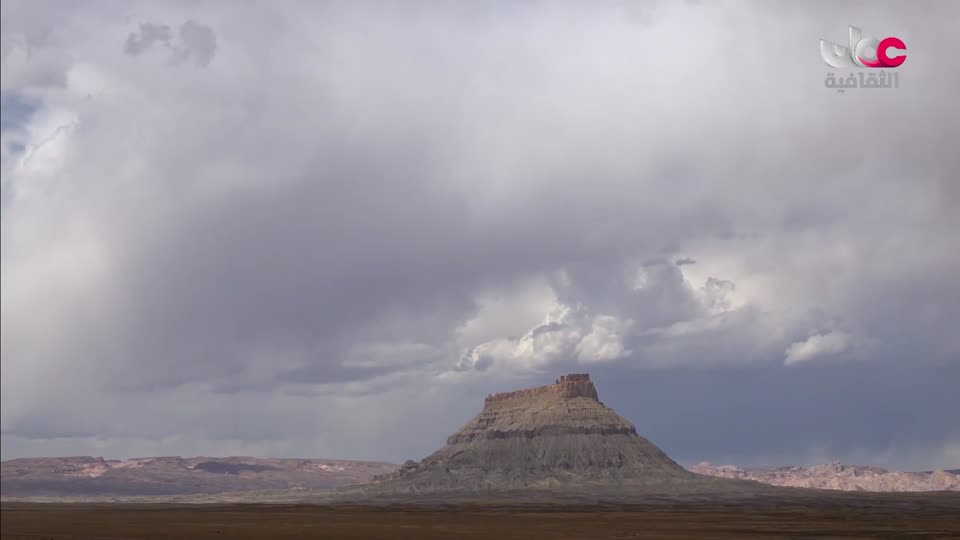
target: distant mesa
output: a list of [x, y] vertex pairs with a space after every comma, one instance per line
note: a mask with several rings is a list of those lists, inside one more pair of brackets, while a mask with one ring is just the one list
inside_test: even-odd
[[0, 471], [0, 493], [4, 497], [94, 497], [147, 496], [215, 494], [240, 491], [326, 489], [367, 482], [374, 476], [395, 470], [397, 465], [386, 463], [338, 460], [237, 457], [217, 458], [207, 457], [185, 458], [175, 456], [121, 460], [107, 460], [101, 457], [71, 457], [15, 459], [3, 462]]
[[245, 472], [257, 473], [265, 471], [277, 470], [277, 467], [268, 465], [240, 463], [233, 463], [218, 461], [203, 461], [195, 465], [192, 469], [218, 474], [229, 474], [238, 475]]
[[945, 470], [914, 472], [889, 471], [879, 467], [847, 465], [836, 462], [808, 467], [791, 466], [787, 467], [754, 467], [742, 468], [730, 465], [717, 466], [706, 461], [690, 467], [691, 471], [701, 474], [727, 478], [747, 479], [778, 486], [850, 491], [903, 492], [960, 491], [960, 470]]

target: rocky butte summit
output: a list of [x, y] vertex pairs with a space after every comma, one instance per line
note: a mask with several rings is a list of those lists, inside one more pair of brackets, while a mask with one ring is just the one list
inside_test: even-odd
[[687, 493], [751, 492], [762, 491], [764, 487], [754, 482], [707, 477], [687, 471], [651, 442], [637, 433], [635, 426], [600, 401], [597, 390], [588, 374], [568, 374], [550, 385], [490, 395], [486, 398], [482, 412], [448, 438], [445, 446], [419, 462], [408, 461], [395, 473], [378, 477], [365, 491], [370, 495], [452, 493], [480, 493], [494, 491], [541, 490], [558, 494], [579, 494], [594, 496], [652, 493], [674, 494]]

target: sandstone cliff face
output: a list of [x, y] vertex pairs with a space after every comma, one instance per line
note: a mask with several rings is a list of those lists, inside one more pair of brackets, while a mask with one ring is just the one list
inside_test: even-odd
[[848, 491], [898, 492], [909, 491], [960, 491], [960, 471], [954, 472], [945, 471], [907, 472], [890, 471], [876, 467], [848, 465], [834, 463], [809, 467], [789, 467], [767, 468], [762, 467], [742, 468], [728, 465], [716, 466], [708, 462], [702, 462], [689, 468], [692, 472], [719, 477], [753, 480], [776, 486], [812, 488]]
[[505, 402], [509, 403], [526, 400], [535, 400], [540, 398], [552, 396], [566, 398], [585, 397], [599, 402], [598, 393], [588, 374], [568, 374], [558, 378], [554, 384], [538, 387], [488, 395], [485, 401], [485, 409], [497, 406]]
[[[609, 435], [637, 435], [633, 425], [599, 402], [597, 392], [593, 384], [586, 375], [568, 375], [557, 380], [556, 384], [512, 392], [491, 395], [486, 398], [483, 411], [447, 440], [448, 446], [458, 446], [490, 440], [517, 438], [531, 439], [535, 437], [546, 436], [586, 434]], [[564, 377], [580, 377], [571, 380]]]

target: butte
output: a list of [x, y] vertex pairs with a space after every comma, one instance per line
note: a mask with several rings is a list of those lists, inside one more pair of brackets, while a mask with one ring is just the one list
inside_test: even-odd
[[579, 500], [627, 500], [657, 496], [729, 496], [740, 498], [769, 491], [767, 487], [755, 482], [709, 477], [689, 472], [670, 458], [666, 453], [638, 433], [634, 425], [601, 402], [596, 389], [588, 374], [571, 374], [559, 377], [554, 384], [486, 396], [483, 411], [447, 439], [446, 445], [419, 462], [408, 461], [395, 473], [378, 477], [375, 482], [363, 488], [363, 495], [371, 497], [403, 496], [405, 500], [420, 498], [440, 500], [463, 499], [487, 500], [572, 498]]

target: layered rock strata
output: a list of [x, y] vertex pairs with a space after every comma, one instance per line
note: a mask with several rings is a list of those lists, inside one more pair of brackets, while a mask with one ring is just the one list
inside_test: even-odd
[[[704, 477], [685, 470], [651, 442], [638, 434], [635, 426], [599, 401], [595, 386], [587, 374], [571, 374], [559, 378], [551, 385], [491, 395], [486, 398], [482, 412], [449, 437], [445, 446], [420, 462], [408, 461], [396, 473], [378, 478], [379, 482], [370, 488], [370, 493], [491, 490], [511, 490], [531, 488], [567, 488], [599, 491], [641, 486], [659, 486], [667, 491], [675, 487], [714, 487], [730, 481]], [[732, 482], [724, 485], [740, 486], [747, 483]]]

